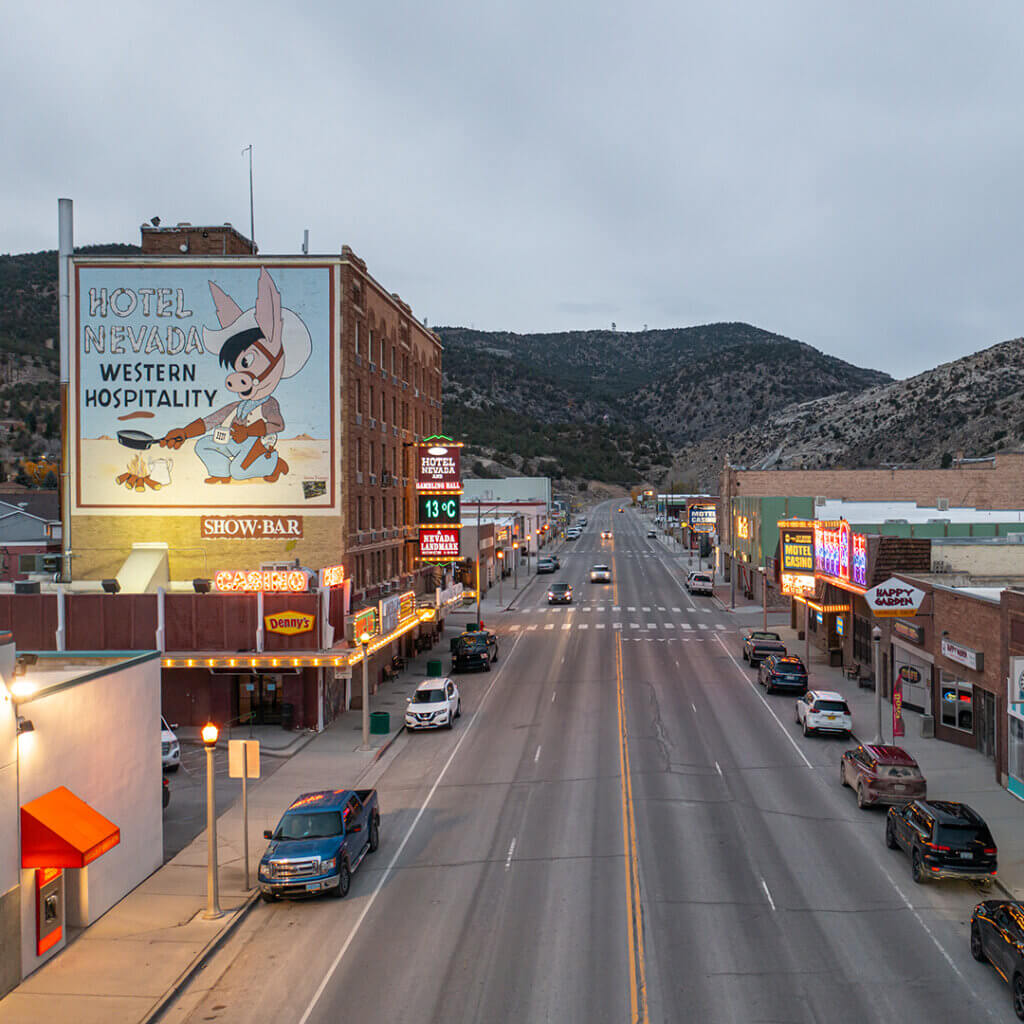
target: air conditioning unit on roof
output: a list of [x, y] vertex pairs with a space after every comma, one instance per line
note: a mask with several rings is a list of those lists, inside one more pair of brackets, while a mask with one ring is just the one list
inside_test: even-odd
[[938, 510], [943, 511], [948, 510], [950, 506], [949, 498], [938, 498], [936, 504]]
[[825, 496], [815, 496], [815, 506], [820, 507], [825, 505], [827, 500]]

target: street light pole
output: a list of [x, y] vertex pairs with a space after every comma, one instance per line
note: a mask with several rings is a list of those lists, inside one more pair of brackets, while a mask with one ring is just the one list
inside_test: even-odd
[[518, 584], [517, 580], [519, 556], [518, 549], [519, 549], [519, 545], [517, 541], [513, 541], [513, 552], [514, 574], [514, 590], [518, 591]]
[[481, 547], [480, 542], [481, 520], [481, 512], [482, 502], [478, 498], [477, 503], [476, 557], [476, 603], [477, 609], [476, 616], [477, 628], [480, 628], [480, 607], [481, 603], [480, 584], [480, 555]]
[[502, 589], [503, 591], [503, 564], [504, 552], [501, 550], [496, 551], [496, 558], [498, 562], [499, 588], [499, 605], [503, 605]]
[[208, 847], [207, 870], [207, 907], [201, 916], [205, 919], [210, 920], [218, 919], [223, 913], [219, 905], [219, 890], [217, 844], [214, 755], [218, 733], [217, 727], [209, 722], [201, 731], [206, 753], [207, 785], [207, 843]]
[[762, 592], [763, 614], [763, 630], [767, 632], [767, 572], [766, 567], [761, 567], [760, 570], [762, 577]]
[[362, 695], [362, 744], [360, 750], [370, 750], [369, 737], [369, 692], [368, 669], [368, 646], [370, 638], [369, 634], [364, 632], [360, 637], [360, 642], [363, 654]]
[[873, 664], [875, 687], [876, 735], [874, 742], [878, 744], [883, 744], [882, 725], [880, 663], [880, 652], [881, 630], [876, 624], [872, 630]]

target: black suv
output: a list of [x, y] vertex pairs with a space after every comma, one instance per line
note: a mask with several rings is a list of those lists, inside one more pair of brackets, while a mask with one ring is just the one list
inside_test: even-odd
[[888, 813], [885, 836], [886, 845], [892, 849], [902, 848], [910, 854], [913, 881], [922, 883], [930, 879], [951, 878], [978, 880], [991, 884], [997, 870], [997, 848], [986, 823], [972, 808], [959, 802], [916, 800], [903, 807], [891, 807]]
[[1010, 983], [1014, 1010], [1018, 1019], [1024, 1020], [1024, 906], [1017, 902], [1005, 900], [984, 901], [976, 906], [972, 915], [970, 938], [970, 950], [974, 959], [980, 962], [990, 961], [1002, 977]]
[[806, 668], [799, 657], [788, 655], [768, 655], [760, 662], [758, 680], [760, 685], [764, 685], [769, 695], [776, 690], [784, 690], [802, 695], [806, 693], [808, 680]]
[[498, 660], [498, 647], [496, 634], [486, 631], [464, 633], [453, 641], [453, 654], [452, 669], [453, 673], [472, 668], [480, 668], [489, 673], [490, 666]]

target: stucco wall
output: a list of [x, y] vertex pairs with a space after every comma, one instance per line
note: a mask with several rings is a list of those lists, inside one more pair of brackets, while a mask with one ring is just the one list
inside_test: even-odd
[[[121, 828], [120, 843], [88, 866], [88, 904], [83, 924], [93, 922], [162, 864], [162, 810], [160, 740], [160, 658], [152, 657], [142, 663], [110, 671], [94, 679], [21, 703], [19, 712], [33, 721], [34, 732], [22, 738], [20, 751], [21, 805], [63, 785]], [[20, 871], [23, 895], [21, 915], [23, 971], [26, 975], [64, 946], [62, 942], [40, 959], [35, 954], [34, 871]], [[74, 893], [76, 870], [66, 870], [67, 895]]]

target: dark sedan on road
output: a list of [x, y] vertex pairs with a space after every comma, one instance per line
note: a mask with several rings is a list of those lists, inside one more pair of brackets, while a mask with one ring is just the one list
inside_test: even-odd
[[972, 957], [979, 962], [989, 962], [1011, 987], [1013, 1008], [1018, 1019], [1024, 1020], [1024, 907], [1018, 902], [1006, 900], [991, 900], [977, 904], [971, 916], [970, 949]]
[[488, 631], [462, 633], [453, 646], [452, 655], [452, 673], [470, 669], [480, 669], [490, 672], [490, 666], [498, 660], [498, 643], [496, 634]]
[[547, 593], [547, 599], [549, 604], [563, 603], [564, 604], [571, 604], [573, 597], [572, 586], [566, 583], [554, 583], [549, 589]]
[[902, 805], [914, 800], [927, 800], [927, 783], [916, 761], [900, 746], [866, 744], [843, 752], [840, 768], [841, 785], [852, 787], [856, 793], [858, 807], [862, 809], [875, 805]]
[[886, 823], [885, 842], [890, 849], [904, 849], [910, 856], [913, 881], [920, 884], [931, 879], [952, 878], [981, 881], [990, 885], [997, 872], [997, 851], [995, 843], [984, 820], [968, 805], [952, 801], [932, 801], [916, 800], [905, 806], [890, 808]]
[[769, 655], [762, 660], [759, 666], [758, 683], [766, 687], [766, 692], [770, 694], [778, 690], [797, 693], [801, 695], [807, 692], [808, 680], [806, 668], [799, 657], [786, 655]]

